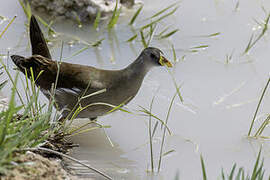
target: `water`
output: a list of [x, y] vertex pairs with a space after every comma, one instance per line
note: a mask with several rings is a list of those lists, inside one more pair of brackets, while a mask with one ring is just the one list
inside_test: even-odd
[[[163, 50], [166, 57], [173, 59], [170, 43], [174, 44], [179, 61], [172, 70], [177, 83], [182, 84], [181, 91], [184, 101], [184, 106], [177, 97], [168, 124], [172, 132], [171, 136], [166, 137], [164, 152], [174, 150], [176, 151], [163, 158], [161, 174], [152, 176], [145, 171], [150, 169], [150, 160], [148, 139], [147, 117], [118, 112], [99, 118], [98, 122], [113, 127], [105, 129], [114, 146], [109, 141], [102, 130], [96, 130], [72, 137], [73, 141], [80, 144], [80, 148], [74, 149], [71, 155], [107, 173], [116, 179], [173, 179], [178, 171], [181, 179], [201, 179], [200, 153], [204, 156], [208, 178], [215, 179], [220, 176], [222, 167], [227, 173], [235, 162], [239, 166], [243, 166], [250, 172], [260, 146], [262, 145], [266, 171], [269, 172], [269, 142], [261, 139], [250, 139], [246, 137], [260, 94], [269, 76], [269, 37], [267, 33], [245, 56], [243, 53], [252, 34], [258, 35], [263, 27], [259, 26], [254, 20], [261, 22], [267, 17], [262, 8], [270, 11], [270, 1], [254, 0], [239, 1], [239, 7], [235, 10], [237, 1], [207, 0], [202, 1], [188, 0], [181, 2], [178, 11], [157, 26], [158, 32], [168, 25], [172, 25], [171, 30], [177, 28], [181, 30], [169, 40], [155, 41], [150, 45], [158, 47]], [[132, 30], [127, 24], [135, 11], [125, 11], [126, 16], [121, 18], [120, 22], [112, 32], [96, 32], [89, 26], [85, 26], [81, 29], [69, 22], [58, 22], [54, 27], [57, 32], [62, 32], [90, 42], [105, 38], [100, 48], [90, 48], [76, 56], [65, 61], [91, 65], [99, 68], [116, 69], [124, 67], [133, 61], [138, 55], [142, 48], [141, 42], [131, 44], [124, 42], [133, 35]], [[171, 77], [165, 69], [155, 68], [148, 74], [137, 96], [128, 104], [128, 108], [135, 112], [140, 109], [139, 105], [148, 108], [154, 95], [156, 96], [153, 106], [153, 113], [164, 120], [168, 107], [175, 92], [175, 88]], [[29, 43], [24, 24], [26, 19], [20, 6], [16, 0], [2, 2], [0, 9], [0, 14], [10, 19], [17, 13], [18, 17], [1, 40], [0, 47], [0, 54], [6, 55], [10, 47], [10, 54], [30, 55]], [[144, 23], [143, 19], [152, 15], [175, 1], [168, 1], [156, 0], [154, 6], [152, 1], [146, 0], [143, 10], [136, 22], [137, 27]], [[84, 178], [102, 179], [102, 177], [71, 163], [70, 166]], [[85, 45], [76, 43], [71, 46], [65, 45], [63, 51], [63, 57], [69, 57]], [[258, 115], [269, 113], [269, 92], [267, 92]], [[155, 165], [156, 167], [159, 149], [160, 132], [154, 140]], [[52, 51], [53, 57], [57, 59], [60, 55], [61, 40], [58, 40]], [[202, 45], [210, 46], [195, 53], [188, 52], [190, 48]], [[66, 42], [73, 42], [74, 38], [60, 37]], [[220, 35], [212, 37], [204, 37], [219, 32]], [[76, 124], [82, 124], [88, 120], [78, 120]], [[232, 54], [232, 58], [226, 64], [226, 58]], [[263, 135], [269, 136], [267, 127]], [[7, 22], [3, 22], [0, 26], [1, 30]], [[9, 67], [13, 68], [13, 64], [8, 60]], [[260, 122], [256, 122], [255, 127], [259, 127]], [[184, 55], [184, 61], [181, 60]], [[43, 96], [42, 99], [47, 102]]]

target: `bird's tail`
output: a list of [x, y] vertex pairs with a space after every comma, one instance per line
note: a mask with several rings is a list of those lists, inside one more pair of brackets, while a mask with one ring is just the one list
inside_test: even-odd
[[34, 15], [32, 15], [30, 21], [30, 38], [32, 49], [32, 55], [40, 55], [47, 58], [51, 59], [51, 55], [48, 48], [47, 44], [45, 40], [42, 32]]
[[15, 64], [20, 70], [24, 68], [23, 63], [24, 65], [25, 59], [25, 57], [17, 55], [12, 55], [11, 58]]
[[34, 72], [38, 71], [39, 72], [42, 67], [47, 66], [52, 62], [50, 59], [45, 58], [42, 56], [38, 55], [34, 55], [28, 58], [26, 58], [22, 56], [16, 55], [12, 55], [11, 58], [15, 64], [19, 69], [20, 71], [24, 72], [25, 70], [25, 69], [29, 71], [32, 66]]

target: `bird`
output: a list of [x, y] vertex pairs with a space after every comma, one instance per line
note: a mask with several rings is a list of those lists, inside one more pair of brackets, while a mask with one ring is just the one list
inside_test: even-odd
[[146, 74], [154, 67], [165, 66], [172, 67], [172, 63], [164, 57], [163, 53], [160, 49], [153, 47], [148, 47], [142, 50], [139, 56], [129, 65], [119, 70], [113, 70], [99, 69], [95, 67], [56, 61], [52, 59], [46, 42], [34, 15], [32, 15], [30, 21], [30, 39], [32, 50], [32, 56], [28, 57], [24, 57], [19, 55], [12, 55], [11, 58], [19, 71], [31, 78], [31, 71], [35, 79], [35, 83], [40, 89], [43, 94], [49, 99], [52, 97], [51, 89], [55, 84], [54, 98], [55, 102], [54, 105], [61, 113], [60, 121], [64, 119], [70, 119], [74, 110], [80, 106], [82, 110], [77, 113], [77, 118], [89, 118], [90, 120], [94, 120], [98, 117], [104, 115], [112, 110], [113, 107], [125, 105], [133, 99], [139, 90]]

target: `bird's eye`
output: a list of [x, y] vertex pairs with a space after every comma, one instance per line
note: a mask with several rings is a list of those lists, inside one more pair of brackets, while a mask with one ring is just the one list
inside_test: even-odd
[[151, 53], [150, 56], [151, 58], [156, 59], [157, 59], [157, 56], [155, 54]]

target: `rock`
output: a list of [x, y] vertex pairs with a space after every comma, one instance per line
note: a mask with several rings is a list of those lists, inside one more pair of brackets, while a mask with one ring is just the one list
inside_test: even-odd
[[60, 160], [54, 159], [48, 159], [41, 156], [37, 154], [30, 152], [25, 153], [27, 154], [15, 154], [16, 156], [16, 162], [13, 162], [14, 166], [13, 166], [11, 171], [4, 176], [0, 176], [0, 180], [61, 180], [66, 179], [75, 180], [79, 180], [79, 178], [71, 175], [66, 172], [63, 168], [60, 163]]
[[[49, 15], [50, 16], [56, 16], [54, 17], [63, 16], [67, 18], [77, 21], [78, 21], [78, 18], [81, 22], [85, 22], [90, 21], [95, 19], [97, 13], [100, 11], [102, 17], [112, 13], [114, 9], [116, 4], [116, 0], [27, 0], [29, 1], [32, 8], [38, 11], [42, 11]], [[133, 6], [134, 4], [134, 0], [120, 0], [120, 4], [118, 6], [119, 9], [122, 5], [129, 8]]]

